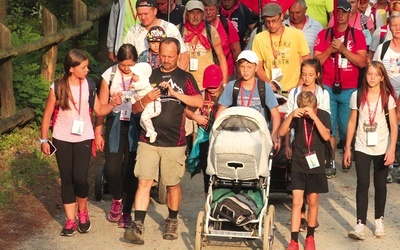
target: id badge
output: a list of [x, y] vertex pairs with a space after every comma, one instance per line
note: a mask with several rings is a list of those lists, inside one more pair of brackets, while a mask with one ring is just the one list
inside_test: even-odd
[[196, 58], [190, 58], [190, 71], [197, 71], [198, 69], [198, 59]]
[[309, 168], [312, 169], [319, 167], [320, 167], [320, 165], [317, 157], [315, 152], [313, 151], [305, 155], [305, 157], [307, 161]]
[[124, 109], [120, 111], [120, 120], [123, 121], [130, 121], [131, 114], [131, 110]]
[[281, 80], [283, 75], [282, 73], [282, 69], [280, 68], [272, 68], [272, 76], [271, 80], [275, 80], [279, 81]]
[[79, 118], [75, 118], [72, 125], [71, 134], [80, 135], [82, 135], [84, 127], [84, 121]]
[[341, 58], [340, 63], [340, 68], [347, 68], [348, 64], [348, 62], [347, 58]]
[[371, 131], [366, 133], [367, 137], [367, 141], [366, 139], [367, 145], [368, 147], [372, 147], [377, 145], [378, 141], [378, 135], [377, 131]]

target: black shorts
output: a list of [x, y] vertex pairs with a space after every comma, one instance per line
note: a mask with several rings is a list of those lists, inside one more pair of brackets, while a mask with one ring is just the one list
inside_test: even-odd
[[314, 174], [295, 172], [292, 171], [290, 174], [292, 183], [292, 190], [304, 190], [305, 194], [307, 195], [313, 193], [326, 193], [329, 191], [328, 186], [328, 182], [325, 173], [320, 173]]

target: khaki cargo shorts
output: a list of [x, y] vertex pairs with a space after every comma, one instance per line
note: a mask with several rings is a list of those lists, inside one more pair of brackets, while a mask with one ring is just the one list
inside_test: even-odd
[[186, 146], [178, 147], [161, 147], [153, 146], [147, 143], [139, 142], [137, 153], [136, 162], [134, 173], [138, 179], [152, 179], [158, 181], [160, 174], [162, 183], [167, 186], [173, 186], [179, 184], [182, 177], [185, 171], [185, 164], [186, 156], [185, 154]]

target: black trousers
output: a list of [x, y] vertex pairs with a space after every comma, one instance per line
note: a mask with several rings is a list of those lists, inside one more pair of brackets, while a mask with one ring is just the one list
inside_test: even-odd
[[387, 184], [386, 180], [388, 173], [388, 167], [384, 165], [384, 155], [372, 156], [355, 150], [354, 156], [357, 178], [356, 201], [357, 217], [357, 221], [360, 220], [364, 224], [366, 224], [367, 213], [368, 207], [368, 193], [370, 182], [370, 166], [373, 161], [373, 180], [375, 192], [374, 198], [375, 202], [375, 219], [379, 218], [384, 215], [387, 193]]

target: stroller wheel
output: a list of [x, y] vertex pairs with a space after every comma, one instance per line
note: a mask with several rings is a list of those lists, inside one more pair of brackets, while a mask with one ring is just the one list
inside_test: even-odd
[[196, 237], [195, 246], [195, 250], [199, 250], [202, 249], [203, 245], [205, 242], [203, 238], [204, 237], [203, 233], [204, 233], [203, 229], [204, 225], [204, 217], [205, 219], [204, 211], [200, 211], [198, 215], [196, 227]]
[[95, 177], [95, 199], [99, 202], [102, 198], [104, 192], [105, 180], [105, 166], [103, 165], [101, 165], [97, 171]]
[[275, 209], [274, 205], [270, 205], [268, 209], [268, 214], [270, 217], [271, 229], [269, 233], [269, 239], [271, 243], [270, 245], [272, 246], [274, 242], [276, 229], [275, 226]]
[[267, 250], [271, 249], [272, 245], [272, 243], [270, 239], [270, 232], [272, 231], [271, 224], [271, 219], [269, 214], [264, 214], [263, 219], [263, 250]]

